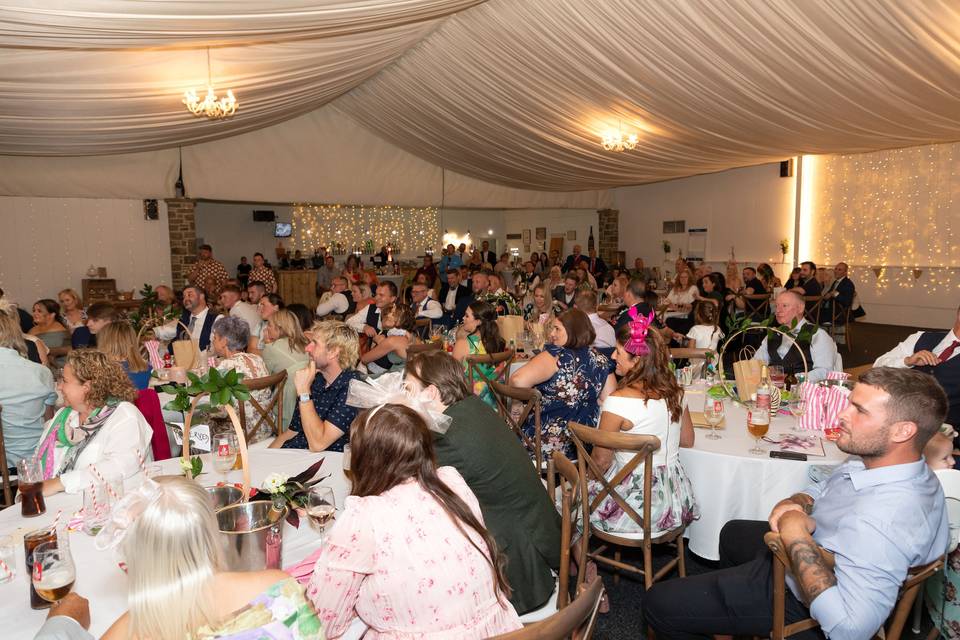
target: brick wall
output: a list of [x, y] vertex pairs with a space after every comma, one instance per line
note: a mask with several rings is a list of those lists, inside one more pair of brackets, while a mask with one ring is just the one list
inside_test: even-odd
[[616, 264], [616, 253], [619, 249], [619, 210], [613, 209], [600, 209], [598, 213], [599, 239], [597, 248], [599, 256], [604, 260], [606, 264], [611, 265]]
[[186, 273], [196, 259], [195, 201], [188, 199], [167, 199], [168, 222], [170, 243], [172, 283], [175, 289], [180, 289], [187, 285]]

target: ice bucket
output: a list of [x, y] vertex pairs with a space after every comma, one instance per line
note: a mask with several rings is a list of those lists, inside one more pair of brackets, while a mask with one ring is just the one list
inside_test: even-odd
[[217, 511], [218, 528], [225, 543], [227, 569], [233, 571], [252, 571], [268, 569], [280, 569], [281, 559], [283, 525], [288, 510], [285, 506], [282, 511], [275, 511], [270, 501], [257, 501], [230, 505]]
[[234, 486], [226, 485], [221, 486], [211, 486], [205, 487], [213, 507], [215, 511], [234, 504], [241, 502], [243, 498], [242, 490]]

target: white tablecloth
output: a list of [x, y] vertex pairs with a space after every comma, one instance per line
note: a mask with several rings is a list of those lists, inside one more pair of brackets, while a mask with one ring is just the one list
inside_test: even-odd
[[[13, 582], [0, 585], [0, 620], [8, 623], [2, 635], [5, 640], [31, 640], [47, 615], [47, 610], [36, 611], [29, 608], [29, 575], [26, 571], [22, 540], [24, 533], [49, 525], [61, 508], [66, 519], [81, 507], [81, 496], [59, 494], [46, 499], [47, 510], [44, 515], [29, 519], [21, 517], [19, 505], [0, 511], [0, 535], [13, 535], [16, 547], [15, 556], [17, 575]], [[127, 580], [111, 551], [100, 552], [93, 545], [94, 538], [78, 531], [69, 534], [71, 549], [76, 564], [77, 574], [74, 591], [90, 600], [91, 618], [90, 632], [97, 638], [127, 609]], [[265, 443], [258, 443], [250, 448], [251, 483], [258, 487], [269, 473], [276, 472], [294, 475], [303, 471], [322, 456], [325, 460], [319, 471], [320, 476], [331, 474], [322, 484], [333, 488], [339, 511], [349, 490], [342, 468], [342, 454], [331, 452], [313, 453], [305, 450], [267, 449]], [[319, 538], [307, 521], [303, 519], [298, 530], [285, 523], [282, 554], [283, 567], [287, 567], [303, 559], [319, 546]], [[205, 463], [210, 472], [204, 472], [198, 479], [203, 485], [212, 485], [222, 478]], [[179, 473], [179, 458], [158, 463], [169, 473]], [[358, 621], [359, 627], [350, 629], [344, 637], [360, 637], [365, 627]], [[241, 482], [241, 471], [233, 471], [228, 477], [231, 482]]]
[[[766, 520], [773, 506], [779, 501], [810, 485], [808, 470], [811, 465], [837, 465], [848, 457], [831, 442], [823, 440], [825, 457], [808, 456], [807, 462], [773, 458], [747, 453], [755, 441], [746, 429], [746, 409], [726, 400], [725, 428], [717, 431], [723, 437], [718, 440], [706, 439], [708, 429], [696, 428], [695, 447], [680, 450], [680, 461], [690, 480], [702, 515], [686, 529], [690, 551], [704, 558], [718, 560], [719, 532], [726, 522], [737, 519]], [[777, 434], [790, 432], [795, 422], [794, 417], [778, 415], [772, 420], [768, 436], [778, 441]], [[702, 411], [704, 392], [690, 389], [684, 397], [692, 411]], [[760, 447], [767, 451], [778, 447], [764, 441]]]

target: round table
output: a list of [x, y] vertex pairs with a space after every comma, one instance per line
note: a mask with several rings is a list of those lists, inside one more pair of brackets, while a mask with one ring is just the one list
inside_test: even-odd
[[[748, 452], [755, 442], [746, 429], [746, 409], [726, 399], [725, 427], [718, 430], [721, 440], [706, 439], [709, 429], [696, 428], [695, 447], [680, 450], [680, 461], [691, 483], [701, 513], [700, 518], [687, 527], [688, 546], [693, 553], [710, 560], [719, 560], [719, 532], [726, 522], [737, 519], [765, 520], [776, 503], [810, 485], [809, 470], [812, 465], [836, 466], [848, 457], [833, 442], [822, 440], [825, 457], [809, 455], [806, 462], [755, 455]], [[771, 422], [768, 437], [779, 441], [779, 434], [790, 433], [795, 421], [792, 416], [776, 415]], [[692, 411], [702, 411], [704, 391], [695, 387], [685, 391], [685, 402]], [[780, 447], [763, 441], [760, 447], [767, 452]], [[811, 432], [816, 438], [820, 432]]]
[[[15, 558], [17, 575], [12, 582], [0, 585], [0, 620], [17, 623], [8, 625], [4, 635], [5, 640], [31, 640], [47, 616], [47, 610], [32, 611], [29, 606], [29, 575], [26, 571], [22, 540], [24, 534], [32, 530], [50, 525], [59, 510], [63, 510], [63, 518], [70, 518], [81, 506], [81, 496], [62, 493], [46, 498], [47, 509], [44, 515], [29, 519], [21, 517], [19, 505], [0, 511], [0, 535], [13, 535], [16, 548]], [[68, 533], [77, 574], [74, 591], [89, 599], [91, 616], [90, 633], [99, 638], [118, 617], [127, 610], [127, 579], [112, 551], [98, 551], [94, 545], [94, 538], [80, 531]], [[250, 446], [251, 484], [258, 487], [268, 474], [275, 472], [296, 476], [320, 458], [326, 460], [317, 473], [320, 477], [330, 474], [321, 484], [333, 488], [339, 512], [349, 491], [348, 481], [342, 471], [342, 453], [286, 449], [269, 449], [264, 442]], [[302, 560], [320, 546], [319, 537], [306, 520], [302, 520], [299, 529], [285, 523], [283, 536], [282, 565], [288, 567]], [[211, 469], [197, 478], [202, 485], [213, 485], [222, 478], [205, 460], [205, 468]], [[179, 458], [159, 462], [165, 472], [179, 474]], [[357, 619], [344, 638], [361, 636], [366, 627]], [[227, 478], [232, 482], [241, 482], [241, 471], [232, 471]]]

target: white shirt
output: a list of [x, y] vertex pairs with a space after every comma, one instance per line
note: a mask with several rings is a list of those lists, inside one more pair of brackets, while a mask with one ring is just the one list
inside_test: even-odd
[[721, 332], [718, 328], [711, 325], [696, 325], [691, 328], [686, 337], [694, 340], [693, 348], [702, 349], [707, 349], [716, 351]]
[[[873, 365], [875, 367], [884, 367], [905, 368], [908, 366], [904, 363], [904, 359], [914, 354], [917, 343], [924, 331], [918, 331], [910, 336], [890, 351], [877, 358]], [[951, 329], [946, 335], [931, 351], [937, 357], [956, 340], [960, 340]], [[953, 352], [948, 361], [960, 355], [960, 347]]]
[[595, 312], [587, 315], [595, 331], [596, 337], [591, 346], [597, 348], [612, 348], [616, 346], [616, 341], [615, 332], [612, 326], [604, 320]]
[[457, 293], [459, 288], [459, 284], [457, 287], [449, 287], [445, 302], [443, 306], [445, 310], [450, 311], [454, 311], [456, 308], [456, 303]]
[[249, 303], [242, 301], [237, 301], [229, 311], [229, 316], [242, 319], [246, 322], [249, 327], [252, 336], [258, 336], [261, 322], [262, 321], [259, 313], [257, 307]]
[[323, 317], [332, 313], [336, 313], [341, 314], [347, 311], [349, 304], [345, 294], [341, 292], [334, 292], [321, 301], [316, 308], [316, 316]]
[[[832, 338], [822, 329], [818, 329], [811, 339], [810, 351], [813, 362], [808, 362], [808, 382], [817, 382], [825, 379], [828, 372], [833, 371], [838, 349]], [[766, 363], [770, 363], [767, 351], [767, 338], [765, 337], [756, 352], [753, 359]], [[795, 341], [785, 337], [777, 351], [778, 355], [782, 358], [793, 345]], [[791, 333], [795, 335], [807, 321], [801, 319]]]
[[416, 311], [416, 318], [422, 318], [437, 319], [443, 317], [443, 310], [439, 302], [436, 301], [431, 298], [428, 293], [426, 298], [422, 302], [418, 304]]
[[[162, 340], [171, 340], [175, 338], [179, 327], [179, 318], [178, 318], [155, 328], [154, 333], [156, 337]], [[195, 320], [192, 332], [194, 342], [199, 342], [200, 335], [203, 324], [209, 311], [209, 307], [205, 307], [203, 310], [190, 316]], [[219, 317], [219, 315], [214, 318], [214, 324]], [[187, 324], [189, 327], [189, 318]]]
[[369, 305], [366, 305], [359, 309], [358, 309], [356, 313], [345, 320], [346, 324], [356, 331], [358, 334], [364, 332], [364, 328]]

